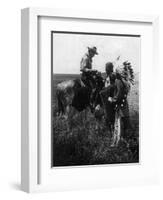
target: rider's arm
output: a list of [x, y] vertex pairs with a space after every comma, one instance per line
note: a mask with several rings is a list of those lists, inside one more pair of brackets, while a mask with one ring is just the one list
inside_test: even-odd
[[89, 59], [87, 57], [83, 57], [80, 64], [80, 71], [86, 72], [91, 71], [93, 71], [88, 67], [89, 65]]

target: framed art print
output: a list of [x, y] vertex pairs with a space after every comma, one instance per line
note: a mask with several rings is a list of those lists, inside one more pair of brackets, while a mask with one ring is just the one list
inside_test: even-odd
[[[52, 53], [52, 128], [52, 166], [79, 166], [105, 164], [132, 163], [139, 163], [139, 87], [140, 65], [140, 46], [141, 40], [140, 35], [123, 35], [81, 32], [63, 32], [51, 31]], [[108, 101], [109, 93], [114, 93], [119, 84], [115, 77], [119, 66], [124, 64], [124, 67], [129, 67], [132, 76], [130, 92], [125, 94], [129, 97], [122, 97], [119, 103], [111, 103]], [[89, 54], [93, 51], [91, 45], [95, 45], [99, 54], [94, 54], [92, 58]], [[116, 124], [115, 120], [116, 114], [119, 121], [120, 115], [119, 111], [124, 115], [119, 122], [124, 124]], [[95, 68], [87, 72], [81, 69], [82, 67], [86, 69], [91, 67]], [[117, 95], [121, 96], [124, 91], [119, 91], [119, 94], [109, 94], [112, 96]], [[90, 67], [89, 65], [89, 60], [92, 62]], [[107, 78], [105, 70], [109, 74]], [[110, 78], [113, 83], [109, 84]], [[94, 81], [93, 76], [97, 76]], [[128, 103], [130, 111], [127, 109]], [[120, 127], [115, 128], [116, 125]], [[132, 63], [131, 65], [128, 60]]]
[[[158, 148], [158, 132], [157, 121], [154, 115], [155, 111], [152, 105], [156, 101], [157, 91], [156, 87], [158, 66], [158, 16], [134, 16], [100, 13], [84, 13], [77, 11], [64, 11], [49, 9], [30, 8], [22, 10], [22, 158], [22, 189], [27, 192], [68, 190], [73, 189], [104, 188], [116, 186], [152, 184], [158, 182], [158, 158], [157, 154]], [[155, 98], [150, 92], [155, 89]]]

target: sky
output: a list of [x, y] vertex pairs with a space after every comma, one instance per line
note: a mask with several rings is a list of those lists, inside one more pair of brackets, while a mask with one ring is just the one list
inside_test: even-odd
[[[89, 35], [75, 34], [65, 33], [67, 34], [59, 33], [53, 33], [53, 73], [58, 74], [80, 74], [80, 62], [82, 58], [87, 51], [87, 47], [96, 46], [98, 53], [93, 59], [92, 68], [104, 72], [105, 70], [105, 64], [108, 62], [114, 62], [115, 67], [123, 62], [127, 60], [132, 64], [135, 73], [140, 72], [140, 50], [141, 44], [140, 46], [141, 38], [139, 37], [120, 36], [100, 35]], [[120, 58], [118, 62], [115, 62], [118, 55]]]

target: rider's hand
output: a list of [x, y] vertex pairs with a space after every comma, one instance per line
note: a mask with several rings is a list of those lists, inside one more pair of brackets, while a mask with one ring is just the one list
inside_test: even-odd
[[89, 72], [93, 70], [87, 68], [86, 67], [85, 72]]
[[113, 98], [111, 96], [110, 98], [109, 96], [108, 101], [112, 103], [113, 102]]

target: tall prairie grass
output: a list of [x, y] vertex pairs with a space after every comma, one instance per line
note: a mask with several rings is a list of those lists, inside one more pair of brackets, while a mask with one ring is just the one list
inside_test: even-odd
[[[74, 112], [72, 118], [68, 120], [63, 117], [59, 117], [56, 115], [57, 111], [57, 105], [55, 93], [56, 85], [60, 82], [66, 79], [70, 79], [73, 78], [65, 74], [66, 78], [62, 74], [62, 76], [55, 78], [54, 76], [53, 95], [53, 102], [52, 109], [53, 107], [52, 132], [52, 166], [68, 166], [91, 165], [103, 164], [124, 163], [134, 163], [139, 162], [139, 105], [138, 82], [135, 84], [129, 97], [130, 113], [130, 118], [131, 126], [127, 133], [131, 136], [127, 144], [125, 141], [120, 141], [118, 147], [111, 147], [111, 135], [105, 125], [105, 121], [103, 118], [100, 124], [96, 120], [94, 116], [88, 108], [86, 111], [79, 112]], [[69, 128], [71, 123], [71, 129]]]

